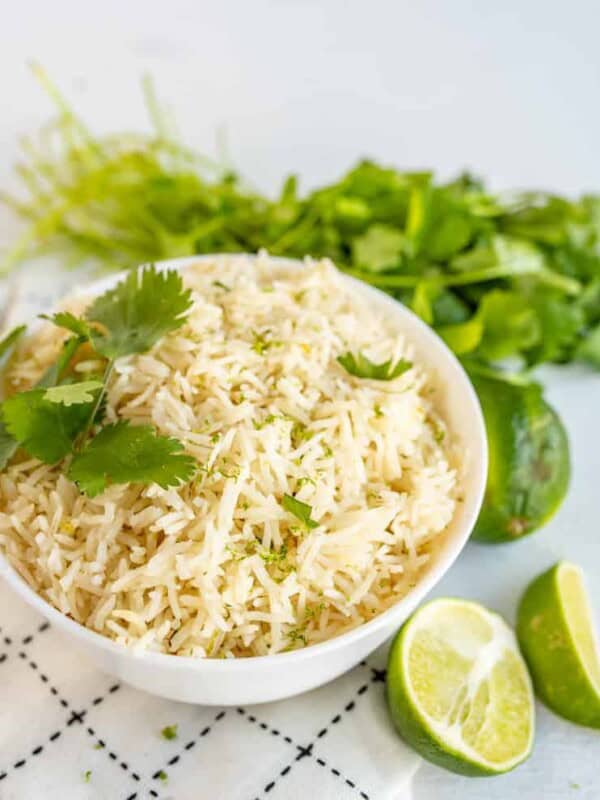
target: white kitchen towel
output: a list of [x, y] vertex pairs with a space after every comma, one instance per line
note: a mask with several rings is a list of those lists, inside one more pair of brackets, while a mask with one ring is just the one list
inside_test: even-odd
[[[385, 650], [380, 651], [345, 676], [313, 692], [281, 702], [240, 708], [201, 707], [164, 700], [131, 688], [106, 675], [81, 658], [68, 641], [0, 583], [0, 800], [269, 800], [411, 800], [410, 782], [421, 761], [395, 734], [386, 711], [384, 693]], [[74, 286], [74, 274], [39, 268], [23, 275], [0, 300], [10, 300], [10, 325], [50, 309], [55, 300]], [[176, 725], [177, 737], [167, 741], [161, 734], [163, 727]]]
[[[399, 740], [388, 719], [384, 699], [385, 653], [381, 650], [339, 680], [297, 698], [258, 706], [226, 708], [194, 706], [161, 699], [134, 689], [97, 670], [74, 650], [69, 642], [0, 583], [0, 800], [7, 800], [209, 800], [410, 800], [410, 781], [420, 759]], [[167, 726], [176, 726], [176, 738], [166, 739], [160, 732]]]

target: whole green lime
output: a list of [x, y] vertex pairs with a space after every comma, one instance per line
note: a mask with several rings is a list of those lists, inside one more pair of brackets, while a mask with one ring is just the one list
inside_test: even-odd
[[570, 459], [567, 435], [559, 417], [543, 398], [541, 387], [534, 383], [522, 385], [510, 383], [503, 379], [488, 376], [472, 375], [472, 380], [482, 406], [488, 439], [489, 465], [484, 503], [473, 533], [473, 539], [491, 543], [512, 541], [531, 533], [541, 526], [556, 512], [566, 495], [570, 478]]

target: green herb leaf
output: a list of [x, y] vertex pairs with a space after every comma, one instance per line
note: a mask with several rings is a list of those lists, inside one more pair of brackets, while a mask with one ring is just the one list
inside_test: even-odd
[[[26, 330], [26, 326], [19, 326], [12, 329], [0, 342], [0, 372], [3, 370], [13, 353], [19, 341]], [[0, 470], [5, 467], [16, 451], [18, 447], [18, 442], [10, 435], [0, 415]], [[3, 395], [3, 388], [0, 381], [0, 399]]]
[[74, 457], [68, 472], [68, 477], [79, 485], [80, 489], [92, 497], [100, 493], [111, 483], [156, 483], [165, 488], [178, 485], [190, 479], [196, 468], [195, 460], [182, 452], [184, 447], [177, 439], [157, 435], [151, 426], [133, 426], [124, 420], [105, 427]]
[[70, 331], [83, 340], [91, 340], [92, 334], [92, 330], [88, 323], [83, 319], [75, 316], [70, 312], [63, 311], [50, 315], [40, 315], [41, 318], [51, 322], [57, 326]]
[[[68, 363], [79, 345], [78, 340], [72, 339], [65, 343], [57, 361], [49, 367], [38, 383], [38, 387], [54, 384]], [[15, 453], [18, 448], [18, 441], [10, 433], [1, 415], [0, 416], [0, 469], [4, 468]], [[8, 360], [12, 354], [14, 348], [25, 330], [24, 325], [12, 331], [0, 344], [0, 359]]]
[[85, 783], [89, 783], [91, 781], [91, 777], [92, 773], [91, 770], [86, 770], [83, 776], [83, 780]]
[[541, 336], [541, 326], [535, 311], [528, 299], [521, 294], [500, 290], [495, 290], [488, 293], [482, 300], [478, 314], [483, 326], [483, 331], [478, 350], [482, 357], [489, 361], [500, 360], [533, 347], [539, 343]]
[[48, 464], [55, 464], [72, 451], [73, 444], [78, 435], [84, 430], [93, 407], [93, 403], [83, 402], [69, 406], [46, 399], [46, 390], [41, 387], [32, 390], [15, 394], [4, 401], [2, 405], [2, 416], [7, 432], [31, 455]]
[[312, 507], [288, 494], [284, 494], [282, 502], [282, 507], [293, 515], [298, 519], [309, 529], [314, 529], [320, 524], [311, 518], [312, 511]]
[[0, 371], [3, 370], [6, 364], [14, 352], [16, 346], [26, 330], [25, 324], [14, 328], [0, 341]]
[[114, 359], [123, 356], [147, 351], [165, 335], [181, 327], [192, 304], [191, 290], [184, 290], [181, 275], [175, 271], [158, 271], [153, 265], [139, 270], [131, 271], [124, 280], [96, 300], [86, 312], [86, 319], [101, 326], [105, 333], [92, 329], [91, 336], [95, 349], [107, 358]]
[[[587, 338], [580, 343], [576, 351], [576, 355], [580, 360], [584, 361], [600, 370], [600, 324], [589, 332]], [[0, 437], [0, 454], [2, 446]]]
[[92, 403], [96, 394], [104, 385], [101, 381], [93, 380], [76, 383], [57, 386], [46, 389], [44, 399], [48, 400], [53, 403], [61, 403], [67, 406], [84, 403]]
[[164, 770], [160, 770], [156, 775], [156, 776], [160, 781], [164, 783], [168, 780], [168, 776], [166, 772]]
[[167, 740], [173, 740], [177, 738], [178, 724], [173, 725], [164, 727], [161, 732], [162, 737]]
[[337, 358], [338, 363], [351, 375], [361, 378], [376, 380], [391, 381], [403, 374], [413, 366], [412, 362], [401, 358], [393, 365], [391, 359], [379, 364], [372, 362], [360, 352], [356, 356], [348, 351], [347, 353]]
[[352, 245], [353, 258], [354, 262], [359, 268], [374, 272], [378, 272], [397, 265], [406, 242], [405, 235], [392, 227], [383, 225], [374, 225], [363, 235], [355, 239]]
[[10, 435], [3, 420], [0, 418], [0, 469], [4, 469], [18, 448], [18, 443], [14, 437]]
[[484, 324], [480, 317], [477, 315], [470, 320], [457, 324], [440, 326], [436, 328], [437, 332], [454, 353], [458, 355], [464, 355], [473, 351], [479, 346], [484, 332]]

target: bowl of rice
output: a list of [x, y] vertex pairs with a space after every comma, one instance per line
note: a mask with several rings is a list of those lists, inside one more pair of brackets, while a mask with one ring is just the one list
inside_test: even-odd
[[[293, 261], [261, 255], [221, 255], [179, 259], [158, 265], [162, 269], [179, 271], [194, 303], [183, 327], [166, 335], [150, 351], [117, 360], [108, 387], [106, 418], [153, 425], [161, 435], [176, 437], [199, 465], [193, 479], [166, 490], [157, 485], [115, 484], [89, 498], [57, 468], [28, 457], [15, 457], [0, 475], [0, 572], [11, 587], [102, 669], [143, 690], [177, 700], [214, 705], [259, 703], [290, 696], [326, 683], [358, 663], [393, 634], [452, 564], [467, 540], [481, 507], [488, 467], [485, 431], [478, 400], [462, 367], [437, 335], [401, 303], [340, 272], [329, 261]], [[11, 392], [33, 386], [60, 349], [66, 333], [43, 321], [23, 341], [4, 378]], [[391, 380], [366, 377], [347, 367], [348, 353], [374, 364], [405, 365]], [[112, 276], [68, 297], [61, 307], [78, 312], [120, 279]], [[94, 366], [80, 361], [74, 370], [89, 371]]]

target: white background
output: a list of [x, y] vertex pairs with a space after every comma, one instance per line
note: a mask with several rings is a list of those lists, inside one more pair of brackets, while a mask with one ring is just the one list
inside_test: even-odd
[[[187, 143], [214, 153], [217, 130], [226, 130], [231, 161], [259, 187], [272, 191], [286, 172], [299, 171], [306, 187], [334, 178], [359, 157], [367, 155], [406, 167], [434, 167], [445, 176], [467, 167], [487, 177], [494, 187], [540, 187], [575, 193], [600, 188], [600, 49], [598, 42], [600, 7], [597, 3], [507, 0], [503, 3], [431, 0], [361, 1], [265, 0], [218, 2], [80, 0], [22, 1], [0, 4], [0, 185], [12, 184], [10, 169], [17, 156], [17, 135], [34, 131], [50, 114], [50, 106], [25, 67], [28, 60], [40, 60], [95, 130], [141, 129], [146, 123], [138, 80], [144, 71], [152, 72], [160, 92], [170, 100]], [[569, 367], [546, 372], [550, 397], [564, 415], [571, 439], [575, 472], [571, 492], [560, 513], [544, 531], [521, 543], [498, 548], [470, 545], [439, 591], [479, 599], [512, 618], [519, 594], [530, 578], [561, 556], [577, 561], [585, 566], [596, 609], [600, 608], [600, 531], [599, 514], [600, 376]], [[478, 781], [459, 779], [427, 765], [420, 771], [415, 788], [416, 800], [505, 800], [512, 797], [522, 800], [591, 800], [600, 796], [600, 735], [564, 723], [540, 708], [537, 746], [531, 761], [507, 777]], [[13, 224], [5, 214], [0, 217], [0, 247], [8, 243]]]

